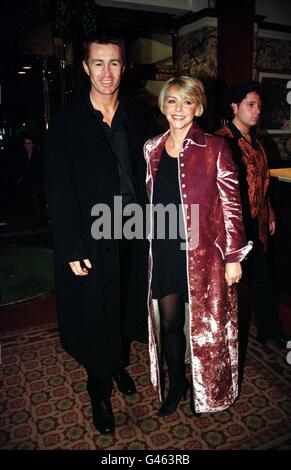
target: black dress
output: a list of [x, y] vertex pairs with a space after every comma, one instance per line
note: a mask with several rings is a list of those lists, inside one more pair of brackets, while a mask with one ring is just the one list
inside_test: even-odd
[[[159, 299], [169, 294], [176, 293], [181, 293], [187, 302], [188, 296], [186, 265], [186, 251], [181, 249], [181, 245], [184, 241], [184, 225], [182, 222], [182, 213], [181, 211], [180, 222], [180, 229], [182, 238], [179, 233], [179, 226], [177, 229], [177, 236], [173, 239], [169, 239], [169, 217], [165, 216], [165, 236], [163, 239], [157, 238], [157, 215], [153, 221], [154, 226], [153, 233], [152, 247], [153, 259], [152, 292], [152, 298]], [[178, 179], [178, 159], [169, 156], [164, 148], [154, 186], [153, 199], [154, 206], [161, 203], [164, 207], [168, 204], [174, 204], [177, 209], [177, 222], [179, 222], [179, 216], [180, 195]]]

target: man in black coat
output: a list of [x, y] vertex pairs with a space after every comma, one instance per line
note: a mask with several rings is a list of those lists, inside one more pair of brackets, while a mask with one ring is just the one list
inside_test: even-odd
[[120, 95], [119, 88], [125, 65], [124, 41], [113, 38], [95, 38], [85, 43], [83, 67], [91, 82], [90, 91], [73, 98], [57, 112], [49, 130], [46, 141], [46, 177], [49, 208], [54, 235], [56, 286], [61, 342], [66, 351], [86, 368], [88, 376], [87, 389], [92, 402], [93, 422], [97, 430], [103, 434], [114, 434], [115, 426], [110, 399], [114, 379], [119, 390], [127, 395], [136, 393], [135, 384], [124, 368], [129, 362], [130, 339], [147, 341], [146, 285], [147, 271], [147, 243], [145, 239], [137, 240], [117, 239], [113, 234], [100, 237], [93, 231], [94, 213], [93, 205], [104, 204], [110, 209], [110, 221], [118, 214], [113, 214], [115, 198], [122, 195], [122, 208], [131, 203], [145, 204], [145, 165], [143, 157], [143, 144], [152, 134], [148, 112], [144, 106], [132, 100], [127, 100]]

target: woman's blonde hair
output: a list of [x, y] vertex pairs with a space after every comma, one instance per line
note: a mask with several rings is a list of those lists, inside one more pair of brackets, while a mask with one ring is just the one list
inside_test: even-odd
[[193, 103], [198, 107], [195, 112], [195, 116], [200, 117], [203, 113], [207, 102], [205, 94], [204, 87], [203, 83], [198, 79], [186, 76], [181, 76], [179, 77], [174, 77], [166, 81], [161, 90], [159, 97], [159, 106], [162, 113], [164, 113], [164, 105], [167, 93], [170, 87], [175, 87], [182, 98], [188, 100]]

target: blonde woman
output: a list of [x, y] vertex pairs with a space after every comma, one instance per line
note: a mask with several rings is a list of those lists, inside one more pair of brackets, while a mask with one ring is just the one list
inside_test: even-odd
[[[191, 369], [191, 410], [198, 413], [220, 411], [231, 405], [237, 396], [237, 306], [236, 285], [242, 274], [240, 263], [251, 248], [251, 242], [245, 246], [241, 207], [236, 171], [228, 145], [223, 138], [206, 134], [197, 125], [195, 118], [202, 115], [206, 102], [203, 84], [195, 78], [184, 76], [168, 80], [162, 88], [159, 99], [159, 105], [169, 124], [169, 131], [146, 142], [144, 150], [147, 167], [147, 190], [152, 209], [152, 227], [150, 237], [149, 278], [149, 346], [151, 370], [151, 380], [161, 399], [161, 365], [164, 352], [170, 381], [168, 393], [158, 412], [159, 417], [169, 415], [175, 411], [181, 399], [185, 397], [190, 385], [185, 373], [186, 335], [189, 340]], [[165, 235], [162, 239], [157, 236], [153, 215], [157, 204], [164, 206], [171, 204], [182, 211], [182, 234], [173, 239], [171, 235], [171, 221], [166, 219]], [[188, 317], [185, 337], [184, 331], [185, 311]]]

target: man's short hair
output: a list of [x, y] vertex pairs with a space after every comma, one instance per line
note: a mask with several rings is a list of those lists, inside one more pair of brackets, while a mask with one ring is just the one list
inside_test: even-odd
[[262, 100], [262, 91], [261, 87], [259, 83], [255, 81], [245, 81], [247, 82], [242, 82], [235, 85], [226, 91], [223, 98], [222, 107], [222, 116], [230, 122], [234, 117], [233, 108], [232, 110], [231, 104], [234, 103], [239, 105], [246, 97], [250, 93], [256, 93]]
[[98, 44], [105, 45], [112, 44], [116, 45], [120, 47], [122, 61], [124, 65], [126, 61], [126, 58], [125, 41], [121, 38], [110, 36], [92, 36], [85, 41], [84, 40], [83, 47], [83, 59], [87, 64], [90, 53], [90, 48], [91, 44]]

